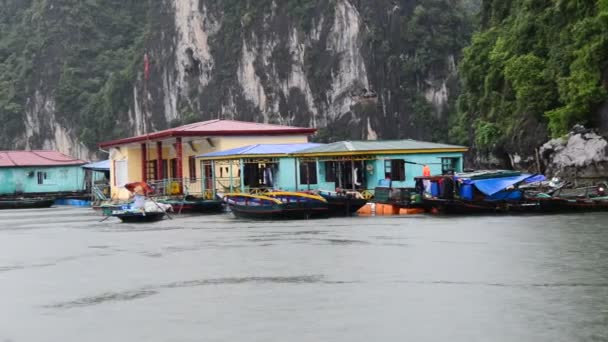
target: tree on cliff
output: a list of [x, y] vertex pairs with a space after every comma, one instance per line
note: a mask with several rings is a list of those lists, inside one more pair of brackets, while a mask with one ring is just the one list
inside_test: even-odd
[[473, 37], [471, 45], [464, 50], [464, 59], [460, 66], [460, 73], [465, 87], [459, 99], [459, 111], [453, 122], [452, 138], [459, 142], [473, 141], [477, 148], [525, 153], [538, 146], [550, 136], [563, 135], [575, 124], [597, 125], [597, 109], [608, 100], [608, 0], [578, 0], [539, 1], [515, 0], [483, 0], [480, 15], [480, 29]]

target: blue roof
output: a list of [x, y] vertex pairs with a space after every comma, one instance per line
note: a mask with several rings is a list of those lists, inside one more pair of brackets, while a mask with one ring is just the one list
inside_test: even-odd
[[102, 160], [104, 161], [93, 162], [82, 166], [83, 168], [88, 169], [103, 171], [109, 171], [110, 169], [110, 160]]
[[250, 145], [242, 147], [198, 155], [197, 157], [204, 158], [231, 157], [237, 157], [241, 155], [266, 155], [287, 154], [292, 153], [306, 149], [317, 147], [324, 144], [312, 143], [300, 143], [298, 144], [260, 144]]

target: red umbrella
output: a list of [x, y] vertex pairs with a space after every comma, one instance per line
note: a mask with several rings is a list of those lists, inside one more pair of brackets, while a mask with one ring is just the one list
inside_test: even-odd
[[126, 184], [125, 187], [127, 189], [131, 192], [137, 192], [139, 187], [145, 196], [146, 195], [154, 191], [154, 189], [148, 184], [145, 182], [141, 181], [139, 182], [134, 182]]

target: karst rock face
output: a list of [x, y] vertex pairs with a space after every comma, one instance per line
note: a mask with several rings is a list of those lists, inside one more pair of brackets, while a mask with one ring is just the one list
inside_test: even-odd
[[7, 0], [0, 12], [0, 31], [8, 40], [0, 49], [0, 82], [11, 85], [5, 93], [0, 92], [0, 118], [9, 123], [2, 128], [1, 148], [52, 148], [82, 158], [101, 156], [95, 143], [123, 136], [140, 134], [190, 122], [220, 118], [315, 127], [320, 128], [318, 140], [409, 138], [444, 141], [448, 131], [448, 113], [453, 109], [458, 90], [456, 65], [472, 31], [466, 5], [458, 1], [436, 0], [423, 1], [353, 0], [243, 1], [231, 0], [169, 0], [139, 1], [97, 0], [84, 2], [72, 0]]
[[590, 130], [585, 129], [581, 126], [576, 126], [568, 135], [564, 137], [551, 140], [542, 146], [539, 151], [548, 175], [556, 176], [571, 181], [584, 184], [586, 183], [591, 184], [606, 180], [606, 175], [608, 175], [608, 142], [606, 138], [601, 136]]

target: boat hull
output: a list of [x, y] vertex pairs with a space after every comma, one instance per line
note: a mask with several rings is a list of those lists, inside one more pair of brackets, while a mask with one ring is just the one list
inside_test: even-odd
[[185, 201], [173, 200], [160, 200], [157, 202], [172, 205], [176, 212], [193, 213], [221, 213], [224, 209], [223, 205], [223, 201], [219, 200], [207, 200], [195, 201], [189, 200]]
[[0, 209], [24, 209], [45, 208], [49, 208], [54, 204], [54, 200], [50, 199], [15, 199], [13, 200], [0, 200]]
[[229, 208], [236, 217], [241, 218], [266, 220], [297, 219], [324, 218], [329, 215], [328, 205], [312, 203], [299, 204], [293, 203], [286, 203], [269, 206], [253, 206], [247, 205], [229, 204]]
[[357, 211], [367, 204], [367, 200], [355, 198], [339, 196], [330, 196], [320, 195], [327, 200], [328, 208], [328, 214], [331, 216], [350, 216], [354, 215]]
[[162, 220], [166, 214], [163, 212], [149, 212], [145, 213], [131, 212], [127, 212], [125, 213], [115, 213], [111, 214], [111, 216], [119, 218], [122, 222], [127, 223], [141, 223], [154, 222]]

